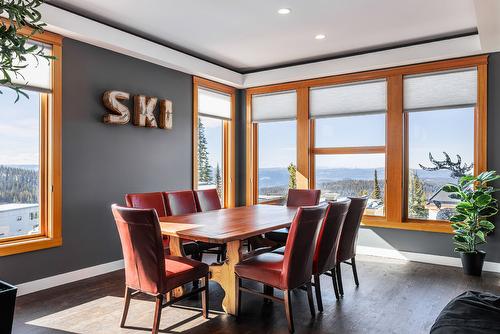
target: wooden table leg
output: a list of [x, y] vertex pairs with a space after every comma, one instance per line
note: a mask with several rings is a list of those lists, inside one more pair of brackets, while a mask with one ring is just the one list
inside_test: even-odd
[[[169, 245], [170, 253], [171, 255], [185, 257], [184, 249], [182, 243], [181, 239], [178, 237], [170, 236], [169, 239]], [[172, 292], [174, 297], [179, 297], [183, 295], [184, 293], [184, 288], [182, 285], [181, 287], [175, 288]]]
[[240, 262], [242, 254], [241, 245], [241, 240], [237, 240], [227, 243], [227, 256], [226, 261], [222, 264], [214, 264], [210, 266], [211, 279], [219, 283], [225, 292], [225, 296], [222, 305], [225, 312], [229, 314], [237, 316], [238, 304], [238, 283], [235, 271], [235, 265]]

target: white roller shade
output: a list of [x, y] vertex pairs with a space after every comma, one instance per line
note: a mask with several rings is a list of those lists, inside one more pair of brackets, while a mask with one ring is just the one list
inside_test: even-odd
[[387, 87], [385, 79], [384, 80], [370, 81], [324, 87], [312, 88], [310, 91], [310, 114], [312, 118], [323, 117], [330, 117], [354, 114], [370, 113], [385, 112], [387, 108]]
[[213, 117], [223, 119], [231, 119], [231, 97], [230, 95], [202, 88], [198, 88], [198, 111], [199, 115]]
[[477, 95], [477, 70], [473, 68], [471, 69], [465, 69], [457, 71], [453, 71], [430, 73], [421, 75], [405, 76], [404, 81], [404, 106], [405, 110], [425, 109], [447, 107], [468, 105], [472, 105], [476, 103]]
[[[31, 56], [27, 55], [26, 58], [27, 67], [17, 72], [21, 75], [16, 76], [12, 73], [11, 77], [13, 83], [25, 86], [36, 90], [49, 91], [52, 89], [51, 84], [51, 66], [52, 60], [48, 60], [44, 58]], [[50, 45], [39, 43], [35, 43], [44, 47], [44, 55], [52, 55], [52, 49]], [[35, 44], [34, 42], [26, 42], [26, 49]]]
[[252, 121], [255, 122], [274, 121], [279, 120], [291, 120], [296, 119], [297, 101], [297, 95], [295, 90], [289, 91], [267, 94], [252, 95]]

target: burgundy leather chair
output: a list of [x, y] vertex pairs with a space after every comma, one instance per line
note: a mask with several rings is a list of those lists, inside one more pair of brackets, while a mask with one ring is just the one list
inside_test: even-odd
[[[170, 305], [202, 291], [202, 297], [203, 317], [208, 318], [208, 266], [203, 263], [183, 257], [165, 255], [163, 248], [158, 216], [155, 209], [140, 209], [121, 207], [114, 204], [112, 210], [121, 241], [125, 265], [125, 275], [126, 283], [124, 308], [120, 326], [124, 328], [130, 304], [131, 297], [139, 293], [147, 294], [155, 297], [155, 311], [152, 334], [158, 333], [162, 308]], [[203, 279], [203, 287], [195, 289], [179, 298], [172, 298], [163, 304], [165, 295], [174, 289], [194, 280]]]
[[[315, 288], [318, 309], [321, 313], [323, 309], [321, 294], [320, 279], [321, 274], [326, 274], [332, 278], [336, 299], [340, 299], [337, 285], [336, 276], [337, 252], [342, 229], [350, 204], [350, 200], [334, 202], [329, 203], [322, 223], [319, 231], [315, 248], [312, 271], [314, 280], [313, 284]], [[273, 253], [284, 254], [286, 248], [284, 247], [274, 250]]]
[[[127, 207], [143, 209], [155, 209], [159, 217], [160, 216], [167, 216], [167, 212], [164, 197], [161, 192], [149, 192], [147, 193], [140, 193], [126, 194], [125, 199]], [[183, 244], [185, 254], [190, 255], [194, 255], [195, 258], [199, 258], [199, 246], [195, 242], [189, 241], [184, 241]], [[163, 236], [163, 243], [165, 250], [169, 250], [169, 236]]]
[[[168, 215], [180, 215], [194, 213], [198, 212], [197, 203], [195, 197], [195, 193], [191, 190], [186, 190], [182, 191], [166, 192], [163, 193], [166, 205]], [[196, 259], [200, 261], [202, 260], [202, 253], [208, 253], [217, 254], [217, 261], [220, 261], [223, 257], [223, 247], [218, 244], [213, 244], [202, 242], [195, 242], [198, 246], [199, 250]]]
[[[317, 229], [328, 205], [309, 207], [300, 207], [297, 212], [291, 225], [286, 249], [284, 255], [272, 253], [264, 253], [245, 260], [236, 265], [235, 270], [238, 277], [238, 288], [237, 305], [239, 314], [241, 303], [241, 291], [260, 295], [267, 299], [284, 302], [289, 332], [294, 332], [293, 318], [291, 304], [291, 291], [304, 285], [306, 286], [311, 315], [314, 317], [315, 313], [312, 293], [311, 280], [315, 239]], [[242, 279], [253, 280], [264, 284], [265, 294], [250, 289], [242, 286]], [[276, 298], [273, 293], [273, 287], [284, 291], [284, 299]]]
[[209, 211], [218, 210], [222, 208], [219, 196], [216, 189], [208, 189], [204, 190], [194, 190], [195, 199], [198, 211], [201, 212]]
[[[314, 189], [289, 189], [287, 199], [286, 206], [291, 207], [307, 206], [311, 206], [318, 205], [320, 199], [321, 191]], [[288, 228], [285, 228], [277, 230], [265, 234], [266, 238], [275, 242], [279, 245], [285, 245], [288, 235]]]
[[344, 295], [341, 272], [341, 263], [351, 265], [356, 286], [359, 286], [359, 280], [358, 278], [355, 257], [356, 246], [358, 233], [362, 218], [367, 205], [368, 199], [366, 198], [358, 198], [350, 197], [351, 202], [342, 230], [337, 255], [337, 261], [336, 268], [337, 278], [340, 294]]
[[[216, 189], [206, 189], [202, 190], [195, 190], [194, 193], [197, 209], [200, 212], [213, 211], [222, 209], [221, 202], [218, 194]], [[211, 253], [217, 255], [217, 262], [221, 261], [225, 258], [226, 250], [226, 245], [222, 245], [214, 244], [199, 242], [200, 247], [204, 253]]]

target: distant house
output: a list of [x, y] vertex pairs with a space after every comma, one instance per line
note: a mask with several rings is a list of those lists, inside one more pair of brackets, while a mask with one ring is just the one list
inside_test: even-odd
[[17, 236], [34, 234], [39, 232], [39, 204], [19, 204], [15, 203], [13, 204], [6, 204], [0, 205], [0, 238], [12, 237]]

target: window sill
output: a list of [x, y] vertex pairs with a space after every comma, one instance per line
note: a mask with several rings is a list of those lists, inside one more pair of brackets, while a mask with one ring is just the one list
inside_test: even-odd
[[62, 238], [51, 238], [44, 236], [41, 237], [29, 238], [8, 242], [0, 243], [0, 256], [5, 256], [22, 253], [34, 251], [48, 248], [57, 247], [62, 245]]
[[362, 221], [362, 226], [371, 227], [376, 227], [416, 231], [420, 231], [442, 233], [452, 234], [453, 231], [449, 222], [445, 221], [429, 221], [421, 220], [423, 221], [413, 220], [405, 222], [391, 222], [381, 217], [380, 218], [371, 216], [373, 217], [364, 217]]

